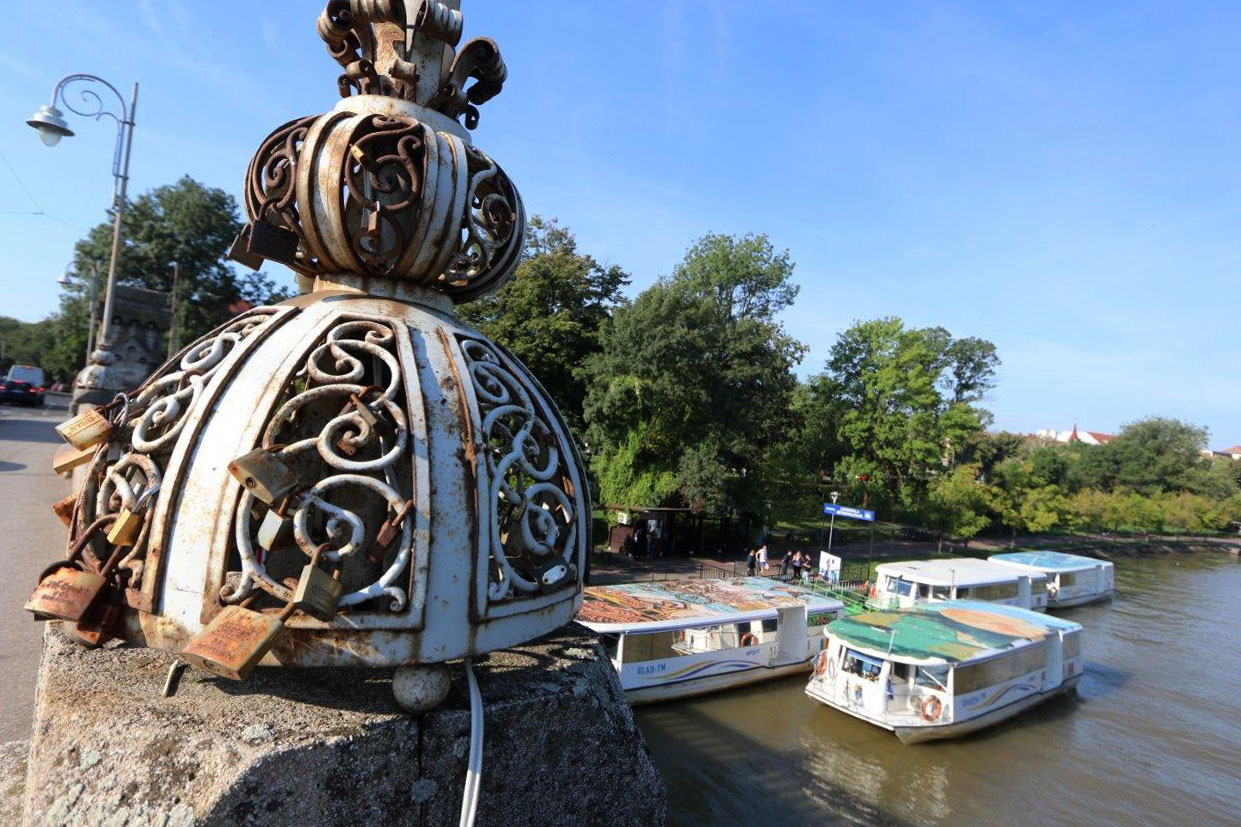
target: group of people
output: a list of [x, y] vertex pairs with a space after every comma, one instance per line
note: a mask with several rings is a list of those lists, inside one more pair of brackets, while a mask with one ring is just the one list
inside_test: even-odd
[[[791, 549], [785, 552], [780, 564], [780, 575], [782, 579], [788, 576], [791, 570], [794, 580], [808, 580], [813, 566], [812, 558], [810, 553]], [[758, 573], [765, 574], [770, 568], [767, 544], [749, 552], [746, 559], [748, 576], [754, 576]]]

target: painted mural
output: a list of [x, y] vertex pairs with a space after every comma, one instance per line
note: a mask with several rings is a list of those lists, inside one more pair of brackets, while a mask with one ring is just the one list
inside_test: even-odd
[[709, 621], [714, 617], [725, 623], [738, 614], [773, 609], [783, 606], [807, 605], [809, 611], [833, 611], [839, 607], [835, 600], [823, 597], [801, 587], [764, 578], [745, 578], [736, 580], [697, 579], [591, 587], [585, 590], [584, 603], [576, 619], [590, 624], [615, 625], [656, 623], [689, 619]]

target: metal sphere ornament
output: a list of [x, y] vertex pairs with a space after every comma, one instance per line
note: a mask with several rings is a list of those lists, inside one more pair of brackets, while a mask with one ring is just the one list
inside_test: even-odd
[[[479, 37], [457, 48], [463, 25], [457, 1], [331, 0], [318, 20], [318, 31], [341, 67], [340, 102], [328, 113], [287, 122], [263, 140], [246, 174], [245, 204], [249, 219], [229, 255], [252, 268], [274, 259], [296, 270], [303, 295], [279, 305], [251, 309], [184, 349], [132, 393], [65, 425], [69, 445], [59, 467], [86, 464], [85, 484], [63, 510], [71, 526], [71, 557], [44, 578], [29, 606], [40, 616], [66, 619], [91, 643], [114, 636], [177, 652], [191, 664], [237, 679], [257, 666], [414, 666], [464, 658], [527, 641], [571, 621], [580, 605], [590, 523], [590, 503], [582, 464], [563, 421], [541, 385], [511, 354], [453, 316], [453, 304], [485, 295], [512, 275], [522, 250], [526, 219], [518, 191], [500, 167], [470, 141], [480, 105], [501, 91], [507, 72], [494, 41]], [[415, 705], [440, 695], [441, 683], [408, 675]]]

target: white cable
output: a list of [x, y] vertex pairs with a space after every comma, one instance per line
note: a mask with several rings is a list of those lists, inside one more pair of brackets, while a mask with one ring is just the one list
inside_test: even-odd
[[471, 660], [467, 658], [464, 662], [470, 698], [470, 741], [466, 780], [464, 790], [460, 821], [460, 827], [473, 827], [475, 821], [480, 789], [482, 765], [483, 728], [482, 699], [473, 669]]

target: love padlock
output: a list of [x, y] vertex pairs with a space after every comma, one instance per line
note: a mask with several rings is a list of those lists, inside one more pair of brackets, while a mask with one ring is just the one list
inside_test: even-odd
[[148, 489], [141, 494], [132, 509], [126, 507], [121, 510], [116, 521], [112, 526], [107, 536], [108, 543], [118, 546], [131, 546], [136, 543], [144, 523], [145, 513], [150, 507], [151, 500], [161, 487], [157, 484]]
[[272, 446], [265, 448], [259, 448], [233, 460], [228, 465], [229, 472], [249, 491], [259, 500], [270, 506], [291, 494], [302, 485], [302, 481], [292, 467], [280, 457], [279, 452], [283, 446]]
[[44, 570], [34, 591], [24, 607], [33, 614], [36, 620], [60, 619], [76, 622], [84, 617], [107, 588], [108, 578], [124, 555], [125, 547], [116, 547], [97, 574], [82, 567], [80, 557], [95, 532], [115, 521], [115, 515], [109, 515], [99, 519], [84, 531], [72, 547], [68, 559], [55, 563]]

